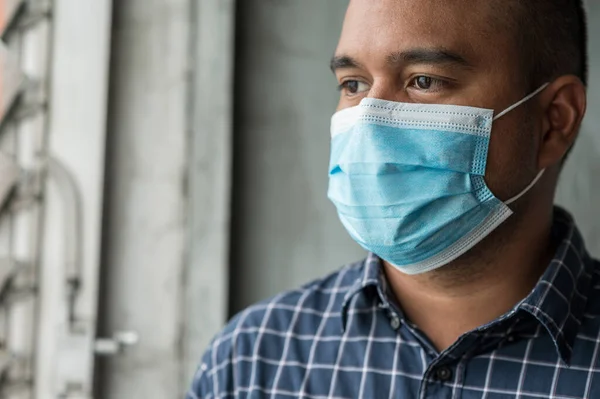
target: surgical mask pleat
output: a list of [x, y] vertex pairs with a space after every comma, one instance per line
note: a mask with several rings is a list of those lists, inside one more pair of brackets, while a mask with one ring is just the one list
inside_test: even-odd
[[[439, 171], [422, 167], [395, 165], [388, 165], [388, 173], [378, 176], [376, 185], [373, 185], [372, 175], [340, 173], [332, 177], [329, 188], [329, 198], [335, 203], [339, 210], [354, 207], [361, 207], [362, 209], [386, 207], [393, 211], [392, 207], [398, 205], [411, 205], [420, 202], [427, 202], [440, 198], [440, 193], [445, 197], [469, 194], [474, 191], [469, 174]], [[396, 174], [403, 174], [406, 176], [396, 176]]]
[[[333, 138], [330, 166], [330, 171], [351, 167], [355, 168], [352, 173], [380, 174], [378, 169], [373, 166], [400, 163], [407, 166], [426, 166], [433, 169], [448, 170], [465, 173], [473, 173], [473, 163], [470, 158], [471, 154], [488, 147], [489, 137], [441, 130], [437, 131], [427, 131], [416, 129], [401, 129], [373, 124], [361, 123], [354, 128], [344, 133], [338, 134]], [[364, 164], [364, 171], [357, 170], [359, 164]]]

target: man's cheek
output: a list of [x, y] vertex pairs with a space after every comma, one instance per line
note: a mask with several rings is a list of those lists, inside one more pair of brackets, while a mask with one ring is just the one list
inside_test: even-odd
[[533, 171], [536, 160], [534, 147], [530, 132], [523, 132], [523, 125], [504, 124], [503, 128], [497, 128], [492, 130], [491, 139], [488, 154], [485, 179], [488, 186], [494, 195], [501, 200], [506, 200], [511, 197], [531, 179], [530, 175]]

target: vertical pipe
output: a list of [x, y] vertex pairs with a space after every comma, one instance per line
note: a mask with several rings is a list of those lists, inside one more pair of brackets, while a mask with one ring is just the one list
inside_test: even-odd
[[[108, 0], [89, 2], [73, 2], [69, 0], [53, 0], [52, 5], [52, 25], [50, 39], [48, 86], [48, 127], [47, 136], [38, 141], [43, 153], [37, 154], [29, 143], [26, 147], [41, 157], [42, 164], [50, 156], [58, 161], [72, 178], [69, 190], [81, 193], [81, 236], [80, 289], [73, 304], [69, 303], [65, 248], [70, 239], [64, 233], [73, 210], [64, 200], [65, 187], [50, 178], [44, 192], [40, 246], [39, 327], [35, 332], [38, 338], [35, 383], [36, 399], [53, 399], [68, 392], [79, 397], [91, 397], [94, 366], [94, 345], [98, 299], [98, 278], [100, 263], [100, 242], [105, 153], [106, 125], [107, 83], [112, 2]], [[23, 54], [24, 63], [37, 63], [41, 55], [32, 48], [30, 54]], [[68, 312], [71, 307], [77, 316], [77, 329], [68, 318]], [[35, 243], [24, 241], [20, 244], [16, 238], [15, 246], [24, 248]]]

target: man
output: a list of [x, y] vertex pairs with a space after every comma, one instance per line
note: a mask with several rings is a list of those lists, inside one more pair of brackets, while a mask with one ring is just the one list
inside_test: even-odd
[[214, 340], [205, 355], [187, 398], [600, 398], [600, 265], [589, 256], [570, 214], [552, 205], [562, 164], [575, 140], [586, 108], [586, 28], [582, 3], [575, 0], [351, 0], [332, 66], [341, 88], [339, 111], [333, 118], [329, 194], [348, 233], [370, 253], [367, 259], [294, 291], [285, 293], [241, 312]]

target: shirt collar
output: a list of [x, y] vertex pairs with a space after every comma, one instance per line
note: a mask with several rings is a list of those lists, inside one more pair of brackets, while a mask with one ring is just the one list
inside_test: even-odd
[[[570, 214], [559, 207], [555, 208], [552, 234], [558, 245], [554, 258], [529, 296], [519, 303], [508, 316], [522, 310], [534, 316], [545, 328], [552, 338], [561, 359], [568, 364], [572, 353], [572, 347], [584, 314], [587, 301], [594, 262], [586, 251], [583, 239]], [[353, 302], [353, 298], [375, 288], [381, 308], [390, 308], [390, 297], [387, 293], [387, 283], [380, 258], [370, 253], [362, 265], [362, 271], [343, 299], [341, 319], [342, 329], [346, 329], [347, 314]]]
[[365, 294], [370, 289], [375, 289], [380, 303], [384, 306], [389, 307], [389, 296], [385, 294], [387, 289], [387, 283], [383, 271], [381, 259], [372, 253], [369, 253], [361, 268], [361, 272], [344, 297], [342, 305], [341, 319], [342, 321], [342, 330], [344, 331], [346, 328], [348, 312], [353, 302], [353, 298], [360, 294]]
[[583, 318], [591, 286], [594, 262], [586, 250], [584, 241], [571, 215], [563, 209], [556, 207], [554, 213], [554, 220], [552, 230], [553, 238], [558, 244], [554, 257], [531, 294], [520, 303], [517, 308], [526, 311], [535, 317], [545, 328], [552, 338], [559, 354], [564, 363], [568, 365], [572, 354], [572, 348]]

